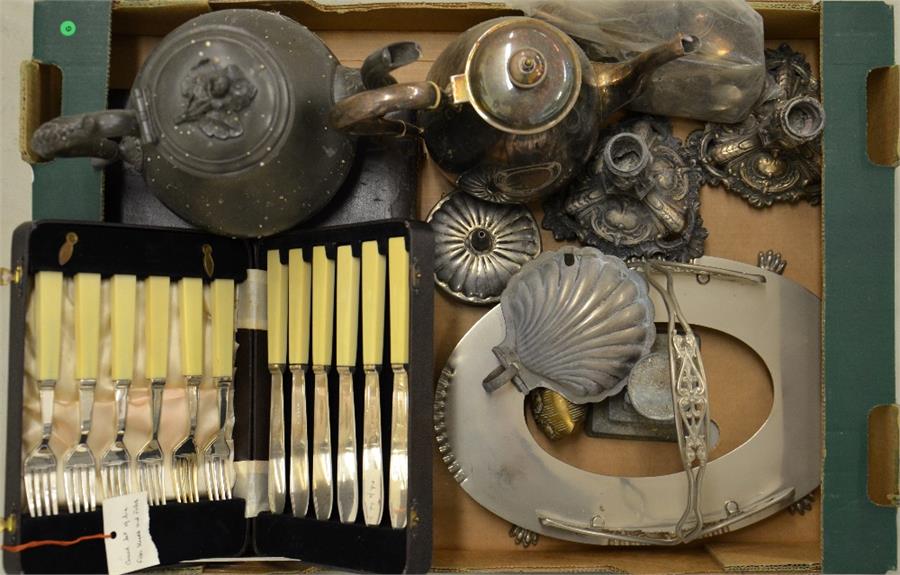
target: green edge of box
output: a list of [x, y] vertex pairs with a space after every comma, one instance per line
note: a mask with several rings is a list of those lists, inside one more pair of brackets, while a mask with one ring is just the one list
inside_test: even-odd
[[[39, 62], [58, 66], [62, 73], [62, 114], [67, 115], [107, 109], [108, 74], [110, 41], [111, 0], [36, 0], [34, 8], [33, 58]], [[103, 216], [103, 172], [91, 166], [90, 159], [72, 158], [34, 165], [33, 202], [33, 219], [54, 219], [101, 220]], [[74, 23], [74, 34], [64, 34], [62, 25], [68, 22]]]
[[893, 64], [893, 16], [891, 7], [881, 2], [826, 1], [822, 3], [822, 88], [827, 121], [824, 137], [823, 207], [824, 267], [824, 326], [825, 454], [823, 492], [823, 571], [830, 573], [883, 573], [897, 567], [897, 510], [877, 507], [867, 498], [867, 413], [875, 405], [895, 402], [894, 311], [894, 170], [872, 164], [867, 155], [866, 79], [870, 69]]

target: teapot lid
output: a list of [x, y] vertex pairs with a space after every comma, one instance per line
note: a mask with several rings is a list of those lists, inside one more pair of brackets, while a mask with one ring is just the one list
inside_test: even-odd
[[544, 131], [559, 123], [573, 107], [579, 96], [582, 75], [580, 50], [570, 38], [557, 28], [540, 20], [524, 17], [505, 18], [486, 31], [475, 43], [468, 57], [465, 75], [469, 101], [483, 119], [491, 125], [504, 131], [520, 134], [530, 134]]
[[259, 164], [283, 146], [294, 112], [286, 74], [267, 42], [255, 35], [263, 30], [285, 42], [291, 42], [299, 25], [273, 14], [252, 10], [228, 10], [198, 17], [169, 34], [150, 56], [140, 72], [132, 92], [133, 105], [146, 115], [148, 122], [143, 123], [144, 139], [157, 143], [157, 153], [189, 173], [208, 175], [231, 173]]

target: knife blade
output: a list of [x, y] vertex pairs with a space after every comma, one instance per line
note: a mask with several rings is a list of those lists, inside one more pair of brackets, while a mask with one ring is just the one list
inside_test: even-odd
[[287, 349], [286, 345], [287, 333], [287, 266], [281, 263], [279, 250], [269, 250], [267, 254], [267, 289], [268, 363], [271, 379], [268, 496], [271, 513], [283, 513], [286, 489], [285, 478], [284, 411], [283, 384], [283, 369], [286, 363]]
[[359, 310], [360, 263], [358, 258], [353, 256], [352, 246], [338, 246], [337, 255], [336, 320], [336, 356], [335, 363], [339, 378], [338, 424], [336, 485], [339, 519], [344, 523], [351, 523], [355, 521], [358, 510], [358, 494], [357, 453], [353, 383], [352, 371], [356, 363]]
[[404, 528], [407, 523], [408, 467], [408, 420], [409, 398], [407, 365], [409, 361], [410, 283], [409, 256], [404, 237], [393, 237], [388, 240], [389, 285], [390, 309], [390, 358], [394, 377], [393, 381], [391, 423], [391, 445], [389, 471], [388, 504], [391, 526], [396, 529]]
[[379, 252], [377, 241], [367, 241], [362, 243], [362, 277], [363, 285], [362, 296], [363, 366], [365, 373], [363, 437], [362, 442], [363, 455], [362, 468], [362, 498], [364, 518], [367, 525], [379, 525], [383, 516], [384, 497], [380, 401], [380, 380], [378, 371], [383, 360], [385, 289], [386, 272], [384, 255]]
[[327, 257], [325, 246], [315, 246], [313, 250], [312, 278], [312, 359], [314, 378], [314, 407], [312, 491], [314, 508], [317, 518], [322, 520], [330, 518], [333, 503], [332, 481], [333, 477], [328, 387], [328, 370], [331, 364], [332, 348], [335, 273], [334, 262]]
[[309, 361], [311, 290], [311, 264], [304, 260], [302, 248], [290, 249], [288, 255], [289, 311], [288, 360], [292, 376], [291, 401], [290, 463], [289, 487], [291, 504], [294, 517], [305, 517], [309, 504], [309, 474], [308, 431], [305, 374]]

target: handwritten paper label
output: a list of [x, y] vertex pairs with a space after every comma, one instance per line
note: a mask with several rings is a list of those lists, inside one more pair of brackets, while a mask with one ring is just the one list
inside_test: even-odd
[[106, 552], [109, 575], [120, 575], [160, 564], [158, 551], [151, 537], [149, 526], [150, 520], [148, 499], [146, 491], [127, 495], [105, 499], [102, 505], [104, 532], [114, 536], [104, 539]]

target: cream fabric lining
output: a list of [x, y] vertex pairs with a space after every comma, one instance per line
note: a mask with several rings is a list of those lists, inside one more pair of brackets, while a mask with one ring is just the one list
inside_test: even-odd
[[[64, 507], [65, 497], [61, 472], [67, 450], [78, 442], [80, 425], [78, 382], [73, 378], [75, 363], [73, 280], [68, 278], [64, 281], [60, 373], [54, 400], [53, 430], [50, 445], [58, 460], [59, 505]], [[159, 440], [166, 457], [166, 494], [168, 499], [174, 499], [170, 462], [171, 452], [188, 434], [189, 427], [184, 376], [181, 372], [179, 299], [177, 295], [177, 281], [170, 285], [170, 321], [168, 374], [160, 421]], [[113, 384], [110, 375], [110, 333], [109, 280], [103, 279], [101, 287], [101, 312], [100, 371], [96, 387], [92, 426], [88, 443], [99, 465], [102, 455], [115, 438], [116, 419]], [[128, 400], [128, 409], [124, 442], [133, 460], [151, 436], [151, 407], [149, 383], [144, 376], [144, 284], [140, 280], [137, 284], [136, 304], [134, 373]], [[39, 396], [35, 374], [33, 299], [29, 299], [26, 321], [24, 398], [23, 411], [23, 459], [40, 442], [41, 428]], [[209, 375], [211, 368], [211, 351], [210, 294], [209, 285], [204, 285], [204, 373], [200, 387], [200, 396], [195, 441], [202, 449], [218, 430], [218, 415], [215, 383]], [[226, 428], [227, 437], [231, 444], [234, 419], [232, 386]], [[205, 473], [200, 469], [199, 486], [202, 497], [206, 494]], [[229, 477], [234, 478], [234, 467], [231, 462], [228, 466]], [[102, 491], [98, 477], [98, 501], [102, 500]], [[133, 472], [133, 479], [136, 487], [136, 476]]]

